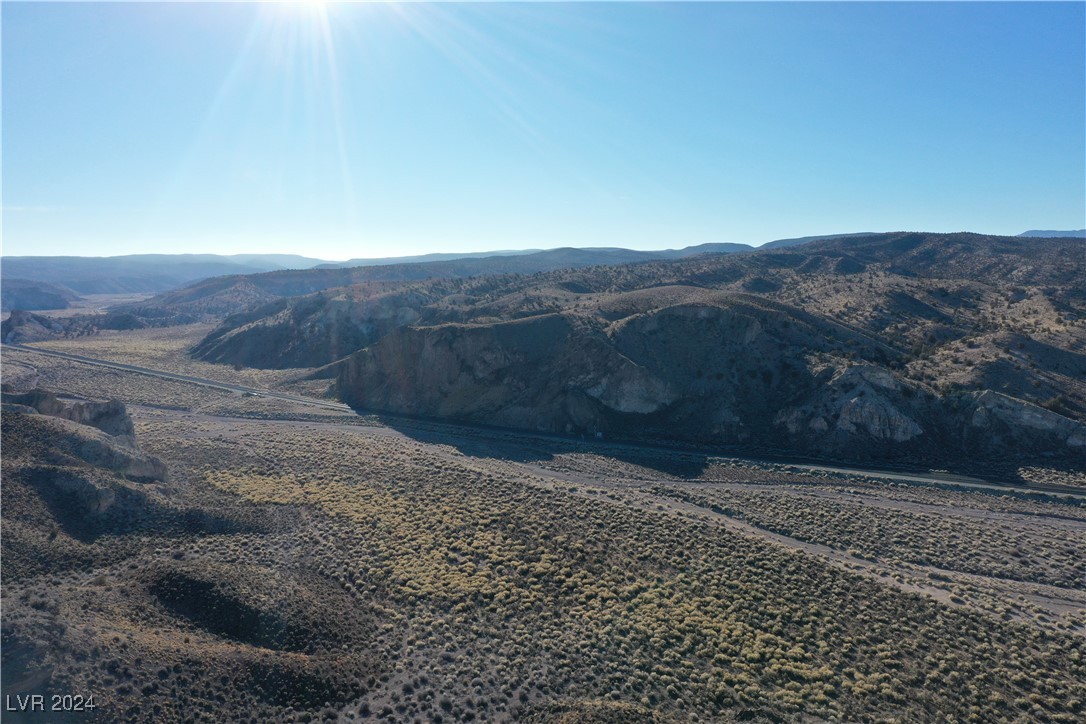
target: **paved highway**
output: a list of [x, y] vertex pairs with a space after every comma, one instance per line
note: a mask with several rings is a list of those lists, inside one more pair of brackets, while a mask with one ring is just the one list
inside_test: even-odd
[[0, 346], [0, 350], [9, 348], [23, 350], [39, 354], [117, 370], [125, 371], [165, 379], [184, 382], [212, 388], [270, 398], [344, 412], [352, 412], [351, 408], [346, 404], [261, 389], [147, 368], [116, 362], [86, 357], [79, 355], [42, 349], [24, 345], [6, 343]]
[[[1047, 486], [1027, 487], [947, 474], [943, 475], [937, 472], [925, 473], [864, 469], [840, 466], [761, 460], [721, 454], [720, 457], [761, 464], [785, 465], [809, 471], [867, 476], [913, 484], [949, 486], [1012, 493], [1060, 495], [1086, 502], [1086, 494], [1076, 489], [1063, 486]], [[92, 365], [209, 387], [343, 412], [352, 412], [351, 408], [346, 404], [255, 388], [104, 360], [17, 344], [5, 343], [0, 349], [16, 349]], [[640, 444], [611, 441], [600, 445], [601, 450], [613, 445], [658, 450], [661, 454], [676, 453], [674, 449]], [[519, 430], [502, 430], [507, 434], [512, 433], [529, 437], [562, 437]], [[462, 425], [428, 421], [451, 430]], [[709, 454], [702, 450], [699, 454]]]

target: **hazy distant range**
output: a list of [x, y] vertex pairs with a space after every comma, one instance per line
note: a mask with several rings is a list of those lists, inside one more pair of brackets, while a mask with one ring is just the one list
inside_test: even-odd
[[[211, 277], [257, 273], [287, 269], [339, 268], [427, 263], [457, 260], [494, 258], [496, 267], [530, 273], [561, 268], [685, 258], [702, 254], [738, 253], [753, 251], [756, 247], [739, 243], [709, 243], [677, 249], [643, 251], [614, 247], [507, 250], [467, 253], [437, 253], [405, 257], [357, 258], [339, 262], [288, 254], [147, 254], [105, 257], [53, 256], [7, 256], [0, 263], [4, 309], [61, 309], [80, 295], [104, 294], [158, 293]], [[758, 248], [789, 247], [826, 239], [868, 235], [873, 232], [812, 236], [772, 241]], [[1031, 230], [1020, 235], [1035, 237], [1086, 237], [1086, 230]], [[479, 273], [488, 273], [487, 264], [480, 263]], [[511, 267], [509, 257], [522, 257]]]
[[[754, 247], [744, 244], [716, 243], [671, 250], [641, 251], [619, 248], [565, 249], [540, 250], [536, 249], [459, 253], [438, 253], [414, 256], [378, 258], [358, 258], [345, 261], [333, 261], [288, 254], [148, 254], [102, 257], [56, 256], [5, 256], [0, 264], [0, 278], [12, 288], [5, 301], [12, 302], [17, 286], [19, 295], [27, 295], [37, 285], [37, 293], [50, 295], [50, 299], [95, 294], [159, 293], [210, 277], [250, 274], [288, 269], [343, 268], [362, 266], [385, 266], [470, 259], [533, 257], [516, 266], [527, 272], [572, 266], [627, 263], [635, 261], [686, 257], [706, 253], [729, 253], [751, 251]], [[821, 236], [770, 242], [780, 246], [805, 243]], [[488, 273], [484, 263], [479, 270]]]

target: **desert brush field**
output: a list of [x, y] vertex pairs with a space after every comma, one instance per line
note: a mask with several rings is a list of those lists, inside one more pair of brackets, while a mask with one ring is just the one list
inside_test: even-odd
[[[324, 410], [6, 349], [5, 379], [29, 375], [69, 397], [109, 393], [126, 403], [140, 451], [165, 463], [165, 479], [135, 482], [65, 442], [75, 433], [44, 415], [3, 414], [3, 580], [5, 689], [93, 695], [96, 708], [81, 718], [105, 721], [351, 721], [733, 721], [849, 720], [1078, 721], [1086, 708], [1086, 508], [1081, 495], [899, 480], [870, 471], [837, 472], [703, 453]], [[82, 353], [106, 358], [120, 341], [101, 339]], [[162, 363], [173, 353], [150, 346], [141, 361]]]

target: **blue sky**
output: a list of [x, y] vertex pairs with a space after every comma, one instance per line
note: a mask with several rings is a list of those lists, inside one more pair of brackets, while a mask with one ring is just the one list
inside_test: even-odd
[[290, 252], [335, 259], [448, 251], [575, 246], [678, 247], [708, 242], [760, 243], [782, 237], [853, 231], [924, 230], [1015, 234], [1030, 228], [1082, 228], [1086, 218], [1086, 3], [691, 3], [328, 4], [3, 3], [3, 253], [103, 255], [148, 252]]

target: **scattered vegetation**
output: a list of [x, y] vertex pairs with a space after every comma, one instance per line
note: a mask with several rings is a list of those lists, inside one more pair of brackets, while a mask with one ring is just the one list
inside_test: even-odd
[[[1086, 518], [1081, 472], [1056, 463], [1015, 461], [1016, 485], [1039, 492], [907, 484], [867, 475], [620, 444], [593, 435], [556, 437], [349, 414], [52, 358], [24, 350], [4, 351], [4, 378], [86, 397], [118, 397], [130, 406], [141, 448], [168, 464], [168, 479], [142, 482], [78, 456], [53, 426], [12, 409], [3, 414], [3, 649], [6, 693], [94, 693], [102, 721], [793, 721], [1081, 721], [1086, 714]], [[629, 353], [659, 307], [741, 297], [779, 337], [817, 340], [795, 361], [823, 387], [841, 379], [869, 396], [879, 386], [858, 374], [875, 366], [891, 375], [902, 409], [935, 397], [952, 407], [979, 386], [1043, 403], [1061, 415], [1082, 419], [1082, 299], [1072, 293], [1081, 264], [1053, 244], [1043, 263], [1020, 272], [1020, 254], [970, 249], [977, 239], [952, 234], [934, 265], [923, 235], [890, 235], [865, 246], [833, 241], [811, 250], [468, 279], [392, 282], [329, 290], [220, 327], [148, 328], [46, 343], [56, 349], [228, 382], [321, 394], [329, 378], [301, 381], [297, 370], [237, 368], [185, 358], [187, 347], [208, 333], [254, 340], [280, 324], [351, 318], [360, 306], [403, 315], [404, 324], [485, 325], [552, 314], [618, 339], [630, 325]], [[686, 358], [676, 351], [691, 327], [678, 326], [647, 347], [700, 391], [731, 385], [787, 396], [788, 345], [768, 351], [781, 366], [767, 376], [755, 366]], [[193, 296], [193, 315], [212, 302]]]
[[[179, 505], [208, 505], [239, 527], [233, 532], [192, 531], [169, 537], [128, 537], [127, 556], [4, 586], [11, 640], [27, 646], [33, 621], [64, 621], [64, 632], [32, 645], [51, 652], [55, 681], [100, 692], [109, 712], [132, 712], [158, 705], [160, 717], [221, 718], [235, 706], [271, 719], [290, 717], [289, 711], [394, 719], [491, 720], [585, 711], [709, 719], [754, 715], [865, 719], [876, 717], [1074, 721], [1083, 713], [1083, 636], [999, 619], [991, 614], [938, 602], [804, 552], [729, 530], [673, 509], [641, 505], [646, 485], [612, 486], [607, 480], [630, 463], [588, 474], [593, 454], [573, 458], [583, 470], [578, 487], [499, 456], [465, 454], [441, 441], [407, 437], [388, 429], [209, 419], [196, 427], [165, 412], [139, 420], [138, 435], [147, 449], [169, 461]], [[774, 468], [729, 467], [721, 462], [703, 467], [716, 477], [749, 477], [758, 491], [777, 490]], [[868, 540], [854, 521], [837, 524], [824, 517], [828, 531], [810, 536], [849, 535], [854, 546]], [[739, 496], [748, 508], [788, 519], [788, 509], [757, 496]], [[808, 481], [812, 492], [839, 490], [816, 476], [782, 473], [785, 479]], [[1058, 557], [1041, 571], [1059, 572], [1069, 561]], [[648, 477], [653, 461], [647, 454], [635, 463]], [[898, 553], [921, 541], [905, 532]], [[962, 527], [934, 528], [940, 538]]]

